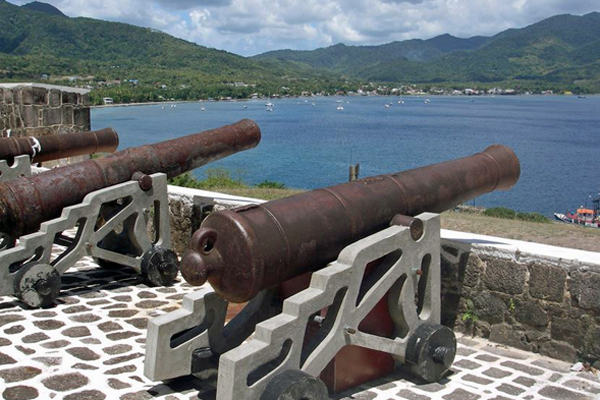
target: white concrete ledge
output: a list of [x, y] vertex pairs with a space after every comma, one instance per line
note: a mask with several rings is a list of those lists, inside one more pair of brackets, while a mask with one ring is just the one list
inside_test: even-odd
[[464, 248], [468, 248], [479, 255], [511, 260], [523, 264], [531, 262], [543, 263], [562, 267], [569, 270], [577, 269], [582, 271], [588, 270], [600, 273], [600, 253], [567, 248], [523, 241], [442, 229], [441, 234], [442, 240], [448, 240], [462, 244]]

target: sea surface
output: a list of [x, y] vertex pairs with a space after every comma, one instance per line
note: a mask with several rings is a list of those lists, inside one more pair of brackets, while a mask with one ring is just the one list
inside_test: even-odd
[[369, 97], [329, 97], [268, 100], [274, 104], [273, 111], [266, 111], [265, 100], [222, 102], [167, 103], [139, 106], [94, 108], [91, 115], [93, 130], [110, 126], [116, 129], [120, 138], [119, 149], [162, 141], [229, 124], [244, 118], [254, 119], [262, 130], [262, 140], [257, 148], [234, 155], [199, 169], [195, 173], [200, 179], [208, 168], [224, 168], [247, 183], [254, 184], [267, 180], [281, 182], [292, 188], [312, 189], [347, 182], [349, 165], [360, 164], [360, 177], [396, 172], [474, 154], [495, 143], [507, 145], [515, 151], [521, 162], [521, 179], [511, 191], [486, 194], [468, 204], [485, 207], [504, 206], [521, 211], [536, 211], [548, 216], [584, 205], [591, 206], [591, 198], [600, 192], [600, 96], [508, 96], [486, 97], [431, 97], [427, 104], [424, 97], [401, 97], [373, 96]]

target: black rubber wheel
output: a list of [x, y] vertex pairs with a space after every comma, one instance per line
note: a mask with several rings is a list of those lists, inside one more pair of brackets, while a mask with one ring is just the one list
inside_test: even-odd
[[159, 247], [154, 247], [143, 255], [141, 265], [142, 276], [151, 284], [155, 286], [166, 286], [171, 284], [175, 279], [179, 270], [179, 261], [176, 253], [172, 250]]
[[41, 263], [32, 262], [24, 265], [18, 271], [14, 281], [14, 288], [15, 296], [22, 302], [31, 308], [47, 307], [53, 305], [60, 292], [61, 280], [60, 274], [50, 265]]
[[424, 381], [430, 383], [439, 381], [446, 373], [450, 368], [456, 354], [456, 339], [453, 331], [446, 326], [434, 324], [423, 324], [417, 328], [408, 340], [405, 359], [409, 370], [418, 377]]
[[299, 370], [286, 370], [273, 378], [268, 384], [265, 390], [261, 395], [260, 400], [328, 400], [328, 392], [324, 383], [319, 379]]

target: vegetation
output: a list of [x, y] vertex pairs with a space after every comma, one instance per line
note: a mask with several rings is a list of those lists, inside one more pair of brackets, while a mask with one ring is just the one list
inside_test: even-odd
[[483, 211], [483, 215], [491, 217], [509, 219], [516, 219], [524, 221], [540, 223], [549, 223], [551, 222], [548, 218], [541, 214], [536, 212], [520, 212], [504, 207], [497, 207], [493, 208], [489, 208]]
[[532, 87], [532, 92], [539, 92], [536, 86], [549, 85], [578, 92], [600, 91], [600, 13], [595, 12], [583, 16], [561, 15], [552, 17], [522, 29], [510, 29], [489, 38], [479, 37], [461, 39], [446, 35], [427, 40], [413, 40], [392, 43], [381, 46], [350, 46], [338, 45], [312, 51], [277, 51], [255, 56], [258, 60], [279, 60], [292, 61], [299, 65], [324, 68], [357, 79], [406, 83], [426, 83], [438, 85], [461, 82], [471, 82], [484, 85], [505, 85], [510, 81], [515, 85]]
[[270, 189], [287, 189], [286, 185], [280, 182], [266, 180], [256, 185], [257, 188]]
[[183, 174], [169, 180], [169, 184], [178, 186], [201, 189], [216, 191], [234, 195], [261, 199], [270, 200], [286, 197], [302, 192], [301, 190], [289, 189], [282, 183], [274, 181], [265, 181], [253, 186], [247, 184], [242, 181], [241, 177], [233, 178], [231, 172], [225, 169], [219, 168], [213, 168], [206, 171], [206, 178], [201, 180], [196, 179], [189, 173]]
[[376, 46], [346, 46], [341, 44], [312, 51], [275, 51], [249, 58], [187, 42], [156, 30], [119, 23], [83, 18], [69, 18], [50, 5], [36, 2], [20, 7], [0, 0], [0, 81], [47, 81], [58, 84], [86, 86], [92, 89], [90, 99], [92, 104], [102, 104], [102, 97], [111, 97], [118, 103], [231, 98], [247, 98], [252, 96], [297, 95], [304, 93], [346, 93], [366, 87], [418, 84], [423, 90], [474, 87], [483, 88], [504, 87], [536, 93], [546, 90], [561, 92], [567, 90], [577, 93], [600, 92], [600, 13], [592, 13], [582, 16], [559, 15], [524, 28], [507, 30], [492, 37], [477, 37], [462, 39], [446, 35], [427, 40], [411, 40]]
[[178, 176], [173, 178], [169, 179], [169, 184], [178, 186], [201, 189], [213, 190], [217, 188], [223, 189], [240, 188], [245, 188], [249, 187], [247, 184], [243, 183], [241, 177], [233, 178], [231, 172], [222, 168], [212, 168], [206, 170], [206, 179], [200, 180], [192, 176], [190, 172]]

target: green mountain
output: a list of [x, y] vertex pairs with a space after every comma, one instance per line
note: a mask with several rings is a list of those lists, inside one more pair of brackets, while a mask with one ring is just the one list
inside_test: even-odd
[[61, 16], [66, 17], [66, 15], [62, 13], [59, 9], [49, 4], [36, 1], [30, 3], [28, 3], [22, 6], [24, 8], [31, 10], [42, 12], [47, 14]]
[[594, 81], [600, 85], [600, 76], [597, 72], [600, 62], [600, 13], [595, 12], [582, 16], [558, 15], [521, 29], [510, 29], [491, 37], [476, 37], [465, 39], [444, 35], [427, 40], [411, 40], [378, 46], [351, 46], [337, 45], [312, 51], [293, 51], [289, 50], [270, 52], [255, 56], [257, 60], [293, 61], [297, 65], [306, 65], [317, 68], [325, 68], [333, 72], [353, 78], [374, 81], [386, 81], [415, 83], [476, 82], [529, 81], [533, 80], [576, 84], [580, 81]]
[[[511, 29], [490, 37], [457, 38], [447, 34], [426, 40], [415, 39], [376, 46], [347, 46], [342, 44], [310, 51], [278, 50], [247, 58], [220, 50], [208, 48], [176, 38], [156, 30], [120, 23], [84, 18], [70, 18], [51, 5], [35, 2], [20, 7], [0, 0], [0, 80], [37, 80], [48, 75], [53, 82], [64, 83], [76, 76], [82, 76], [85, 83], [95, 88], [93, 101], [99, 101], [102, 95], [114, 97], [116, 101], [142, 101], [170, 98], [188, 99], [223, 96], [246, 97], [255, 91], [264, 94], [355, 90], [363, 81], [445, 85], [479, 83], [491, 86], [499, 82], [519, 85], [521, 83], [554, 84], [558, 87], [600, 92], [600, 13], [594, 12], [583, 16], [559, 15], [521, 29]], [[233, 82], [244, 82], [251, 85], [237, 84]]]
[[6, 55], [26, 57], [34, 56], [42, 58], [69, 59], [74, 61], [73, 69], [85, 69], [81, 64], [92, 63], [101, 66], [107, 64], [111, 66], [118, 65], [122, 68], [145, 65], [163, 69], [188, 68], [208, 73], [222, 73], [235, 75], [242, 72], [249, 75], [266, 72], [255, 63], [242, 57], [227, 52], [203, 47], [168, 35], [164, 33], [123, 23], [109, 22], [86, 18], [70, 18], [46, 12], [15, 6], [5, 1], [0, 0], [0, 24], [4, 27], [0, 33], [0, 51]]
[[[329, 77], [330, 73], [309, 68], [300, 69], [285, 63], [261, 63], [224, 51], [205, 47], [176, 38], [159, 31], [116, 22], [110, 22], [87, 18], [69, 18], [53, 7], [43, 3], [33, 3], [20, 7], [0, 0], [0, 65], [0, 80], [39, 80], [42, 75], [49, 75], [52, 80], [63, 77], [62, 83], [66, 83], [67, 77], [82, 76], [96, 88], [104, 82], [131, 80], [140, 85], [134, 89], [122, 86], [118, 94], [116, 90], [104, 90], [104, 94], [114, 96], [120, 101], [137, 101], [154, 100], [159, 96], [166, 98], [190, 98], [223, 96], [244, 97], [259, 89], [266, 93], [279, 93], [282, 86], [292, 87], [299, 85], [303, 79]], [[232, 87], [232, 82], [246, 82], [254, 85]], [[166, 92], [156, 94], [155, 87], [160, 87]], [[143, 85], [147, 86], [143, 95], [138, 96]]]

